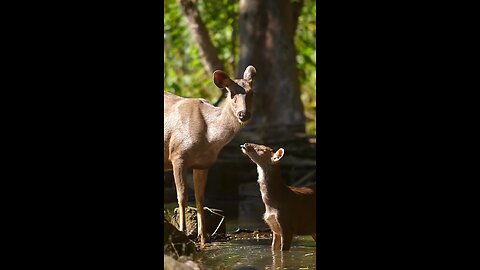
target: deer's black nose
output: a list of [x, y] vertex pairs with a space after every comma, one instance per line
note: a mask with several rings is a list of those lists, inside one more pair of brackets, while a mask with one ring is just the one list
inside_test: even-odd
[[242, 121], [247, 121], [250, 117], [250, 113], [248, 112], [242, 111], [238, 113], [238, 118]]

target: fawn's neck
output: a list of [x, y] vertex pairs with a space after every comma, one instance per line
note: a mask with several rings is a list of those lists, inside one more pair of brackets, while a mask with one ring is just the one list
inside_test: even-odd
[[258, 182], [260, 187], [260, 191], [262, 195], [262, 199], [266, 205], [272, 207], [276, 207], [280, 201], [286, 190], [288, 189], [281, 176], [280, 168], [279, 164], [263, 168], [257, 165], [258, 178]]

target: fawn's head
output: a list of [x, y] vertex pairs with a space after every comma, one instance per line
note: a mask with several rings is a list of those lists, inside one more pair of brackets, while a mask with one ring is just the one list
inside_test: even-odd
[[256, 69], [251, 65], [246, 68], [244, 72], [243, 79], [239, 79], [231, 80], [225, 72], [218, 70], [213, 73], [213, 80], [215, 84], [218, 88], [226, 88], [228, 92], [226, 99], [227, 103], [231, 105], [232, 110], [233, 108], [233, 113], [237, 118], [239, 122], [243, 124], [247, 122], [250, 118], [253, 104], [252, 105], [253, 93], [253, 80], [256, 73]]
[[252, 161], [258, 165], [263, 168], [269, 166], [277, 164], [284, 155], [284, 149], [280, 148], [276, 151], [269, 147], [262, 145], [255, 144], [251, 143], [246, 143], [240, 146], [243, 153], [247, 155]]

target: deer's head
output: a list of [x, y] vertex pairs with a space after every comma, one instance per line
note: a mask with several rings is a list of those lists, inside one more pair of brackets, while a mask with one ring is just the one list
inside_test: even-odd
[[248, 156], [252, 161], [258, 165], [263, 168], [267, 168], [278, 163], [283, 156], [285, 152], [283, 148], [279, 148], [276, 152], [271, 148], [267, 146], [250, 143], [244, 143], [246, 144], [240, 145], [242, 152]]
[[213, 80], [215, 84], [218, 88], [225, 88], [228, 92], [226, 99], [227, 104], [230, 104], [233, 113], [241, 124], [247, 123], [251, 116], [252, 107], [253, 91], [253, 83], [254, 77], [256, 73], [256, 69], [251, 65], [246, 68], [244, 72], [243, 79], [239, 79], [231, 80], [225, 72], [218, 70], [213, 73]]

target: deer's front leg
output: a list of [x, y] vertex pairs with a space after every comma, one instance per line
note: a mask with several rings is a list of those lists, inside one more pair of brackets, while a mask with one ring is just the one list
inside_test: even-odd
[[206, 228], [204, 212], [204, 196], [206, 183], [207, 179], [208, 169], [201, 170], [193, 169], [193, 175], [195, 195], [197, 212], [198, 230], [198, 235], [200, 239], [200, 247], [203, 249], [206, 241]]
[[184, 232], [186, 231], [185, 214], [185, 208], [188, 201], [188, 197], [186, 177], [186, 168], [184, 168], [183, 163], [180, 159], [175, 161], [172, 161], [174, 178], [176, 187], [178, 204], [179, 204], [179, 230]]

